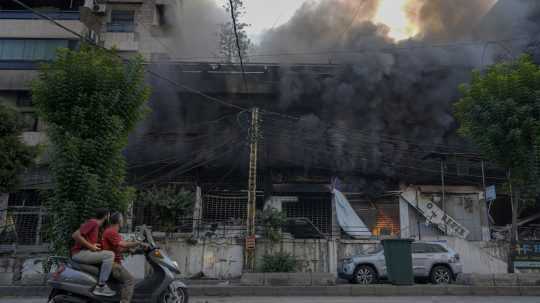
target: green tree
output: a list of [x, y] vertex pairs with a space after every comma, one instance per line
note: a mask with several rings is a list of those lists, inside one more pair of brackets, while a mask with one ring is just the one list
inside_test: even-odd
[[[241, 54], [245, 63], [247, 60], [248, 53], [252, 45], [251, 40], [248, 38], [246, 30], [250, 25], [241, 21], [241, 19], [245, 14], [245, 8], [243, 0], [232, 0], [233, 7], [229, 0], [223, 0], [226, 2], [223, 6], [229, 16], [231, 16], [231, 9], [236, 21], [236, 25]], [[233, 63], [239, 61], [238, 54], [238, 49], [234, 29], [234, 25], [231, 17], [231, 20], [222, 24], [219, 34], [219, 57], [226, 63]]]
[[36, 148], [31, 147], [24, 144], [21, 139], [22, 130], [24, 125], [21, 115], [14, 109], [8, 106], [0, 104], [0, 193], [7, 193], [15, 190], [19, 183], [19, 175], [24, 169], [32, 164], [36, 154]]
[[460, 133], [470, 139], [478, 146], [485, 157], [507, 171], [507, 188], [510, 194], [512, 205], [512, 218], [511, 241], [516, 242], [517, 230], [516, 223], [521, 210], [535, 202], [539, 192], [540, 128], [540, 67], [533, 62], [529, 56], [522, 56], [517, 61], [497, 64], [490, 67], [484, 72], [475, 71], [470, 84], [460, 86], [463, 96], [455, 106], [457, 119], [460, 123]]
[[178, 226], [178, 219], [192, 214], [195, 197], [192, 192], [182, 189], [178, 189], [174, 186], [171, 185], [163, 187], [154, 187], [138, 192], [137, 202], [143, 207], [145, 212], [149, 212], [152, 216], [152, 221], [156, 223], [160, 229], [160, 231], [170, 232], [174, 232]]
[[129, 203], [134, 197], [134, 190], [124, 185], [125, 169], [125, 160], [121, 152], [127, 143], [128, 135], [147, 111], [145, 104], [149, 96], [149, 89], [144, 83], [144, 71], [143, 62], [140, 57], [125, 62], [112, 51], [83, 45], [79, 51], [61, 49], [52, 63], [41, 66], [39, 77], [32, 85], [33, 99], [40, 114], [48, 125], [48, 132], [52, 145], [51, 168], [55, 184], [54, 190], [48, 206], [52, 221], [50, 233], [53, 251], [58, 254], [67, 254], [72, 234], [84, 220], [92, 216], [96, 208], [105, 207], [111, 210], [125, 211]]

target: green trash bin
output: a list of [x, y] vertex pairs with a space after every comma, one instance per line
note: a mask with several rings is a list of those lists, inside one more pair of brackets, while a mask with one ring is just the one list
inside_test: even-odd
[[412, 262], [412, 256], [411, 245], [414, 240], [410, 239], [386, 239], [381, 241], [384, 249], [384, 252], [387, 269], [388, 278], [391, 283], [395, 285], [414, 285], [414, 280]]

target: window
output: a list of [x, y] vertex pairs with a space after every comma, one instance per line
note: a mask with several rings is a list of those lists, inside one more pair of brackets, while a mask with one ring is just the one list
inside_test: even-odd
[[446, 253], [447, 251], [443, 246], [436, 244], [429, 244], [428, 247], [429, 245], [430, 252], [435, 253]]
[[415, 253], [444, 253], [448, 251], [442, 246], [438, 244], [420, 243], [413, 243], [412, 246], [412, 252]]
[[17, 99], [16, 103], [17, 107], [31, 107], [32, 105], [32, 100], [31, 95], [29, 91], [21, 91], [17, 92]]
[[111, 22], [107, 26], [107, 31], [112, 32], [133, 32], [135, 27], [134, 11], [114, 10], [111, 13]]
[[412, 246], [412, 253], [428, 253], [429, 251], [427, 244], [421, 243], [413, 243]]
[[70, 40], [54, 39], [0, 39], [0, 60], [9, 61], [45, 61], [54, 59], [57, 49], [62, 47], [66, 48], [70, 47]]

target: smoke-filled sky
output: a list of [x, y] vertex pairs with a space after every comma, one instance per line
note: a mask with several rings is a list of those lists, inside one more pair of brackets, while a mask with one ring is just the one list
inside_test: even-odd
[[[320, 2], [320, 0], [245, 0], [246, 15], [244, 17], [244, 21], [252, 26], [248, 28], [248, 34], [255, 42], [259, 41], [264, 31], [270, 30], [287, 22], [303, 4]], [[379, 2], [376, 14], [373, 19], [374, 22], [383, 23], [391, 27], [392, 29], [390, 34], [399, 39], [403, 39], [414, 34], [415, 30], [411, 22], [415, 22], [415, 8], [423, 1], [411, 0], [381, 0]], [[355, 5], [360, 5], [365, 0], [347, 1]], [[213, 0], [220, 6], [227, 0]], [[490, 0], [488, 6], [492, 5], [498, 0]], [[453, 3], [449, 0], [448, 3]]]
[[[155, 67], [181, 83], [193, 83], [231, 103], [247, 97], [244, 102], [258, 101], [262, 108], [298, 117], [298, 121], [271, 121], [276, 119], [266, 117], [269, 124], [263, 127], [267, 138], [264, 152], [270, 156], [264, 165], [324, 168], [334, 174], [373, 176], [402, 180], [414, 174], [437, 174], [438, 164], [430, 168], [422, 158], [431, 151], [470, 152], [475, 149], [456, 134], [457, 123], [453, 116], [453, 103], [460, 98], [458, 86], [469, 81], [472, 69], [480, 69], [491, 63], [512, 58], [531, 47], [534, 54], [539, 47], [533, 43], [540, 31], [540, 0], [306, 0], [284, 20], [275, 22], [288, 0], [245, 0], [248, 9], [245, 21], [258, 24], [252, 28], [274, 28], [260, 33], [257, 46], [249, 58], [249, 62], [271, 62], [279, 64], [278, 72], [246, 75], [254, 88], [248, 97], [242, 96], [232, 84], [239, 74], [223, 72], [209, 73], [181, 73], [172, 65]], [[198, 162], [229, 168], [233, 159], [246, 163], [241, 157], [219, 158], [223, 147], [244, 136], [238, 132], [239, 119], [234, 115], [218, 124], [199, 124], [217, 119], [232, 112], [214, 103], [195, 98], [184, 91], [179, 92], [166, 83], [155, 81], [152, 85], [154, 93], [151, 104], [153, 112], [133, 136], [128, 151], [130, 162], [159, 162], [168, 157], [188, 169], [195, 158]], [[172, 57], [197, 56], [216, 61], [217, 32], [221, 23], [229, 19], [213, 0], [178, 0], [181, 5], [173, 18], [177, 24], [170, 38], [177, 43]], [[294, 68], [300, 63], [321, 64], [314, 68]], [[272, 85], [271, 90], [257, 95], [257, 88]], [[190, 131], [197, 124], [197, 132]], [[254, 104], [242, 104], [248, 108]]]
[[[294, 13], [302, 4], [309, 0], [245, 0], [246, 13], [244, 21], [252, 26], [248, 29], [249, 36], [256, 42], [259, 40], [261, 35], [264, 31], [280, 25], [286, 22], [292, 17]], [[218, 5], [223, 5], [224, 2], [229, 0], [215, 0]]]

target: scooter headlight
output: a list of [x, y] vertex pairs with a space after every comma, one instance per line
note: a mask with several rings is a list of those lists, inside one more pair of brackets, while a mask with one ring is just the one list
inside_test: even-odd
[[158, 249], [156, 249], [153, 253], [155, 257], [162, 259], [164, 258], [164, 257], [160, 250]]

